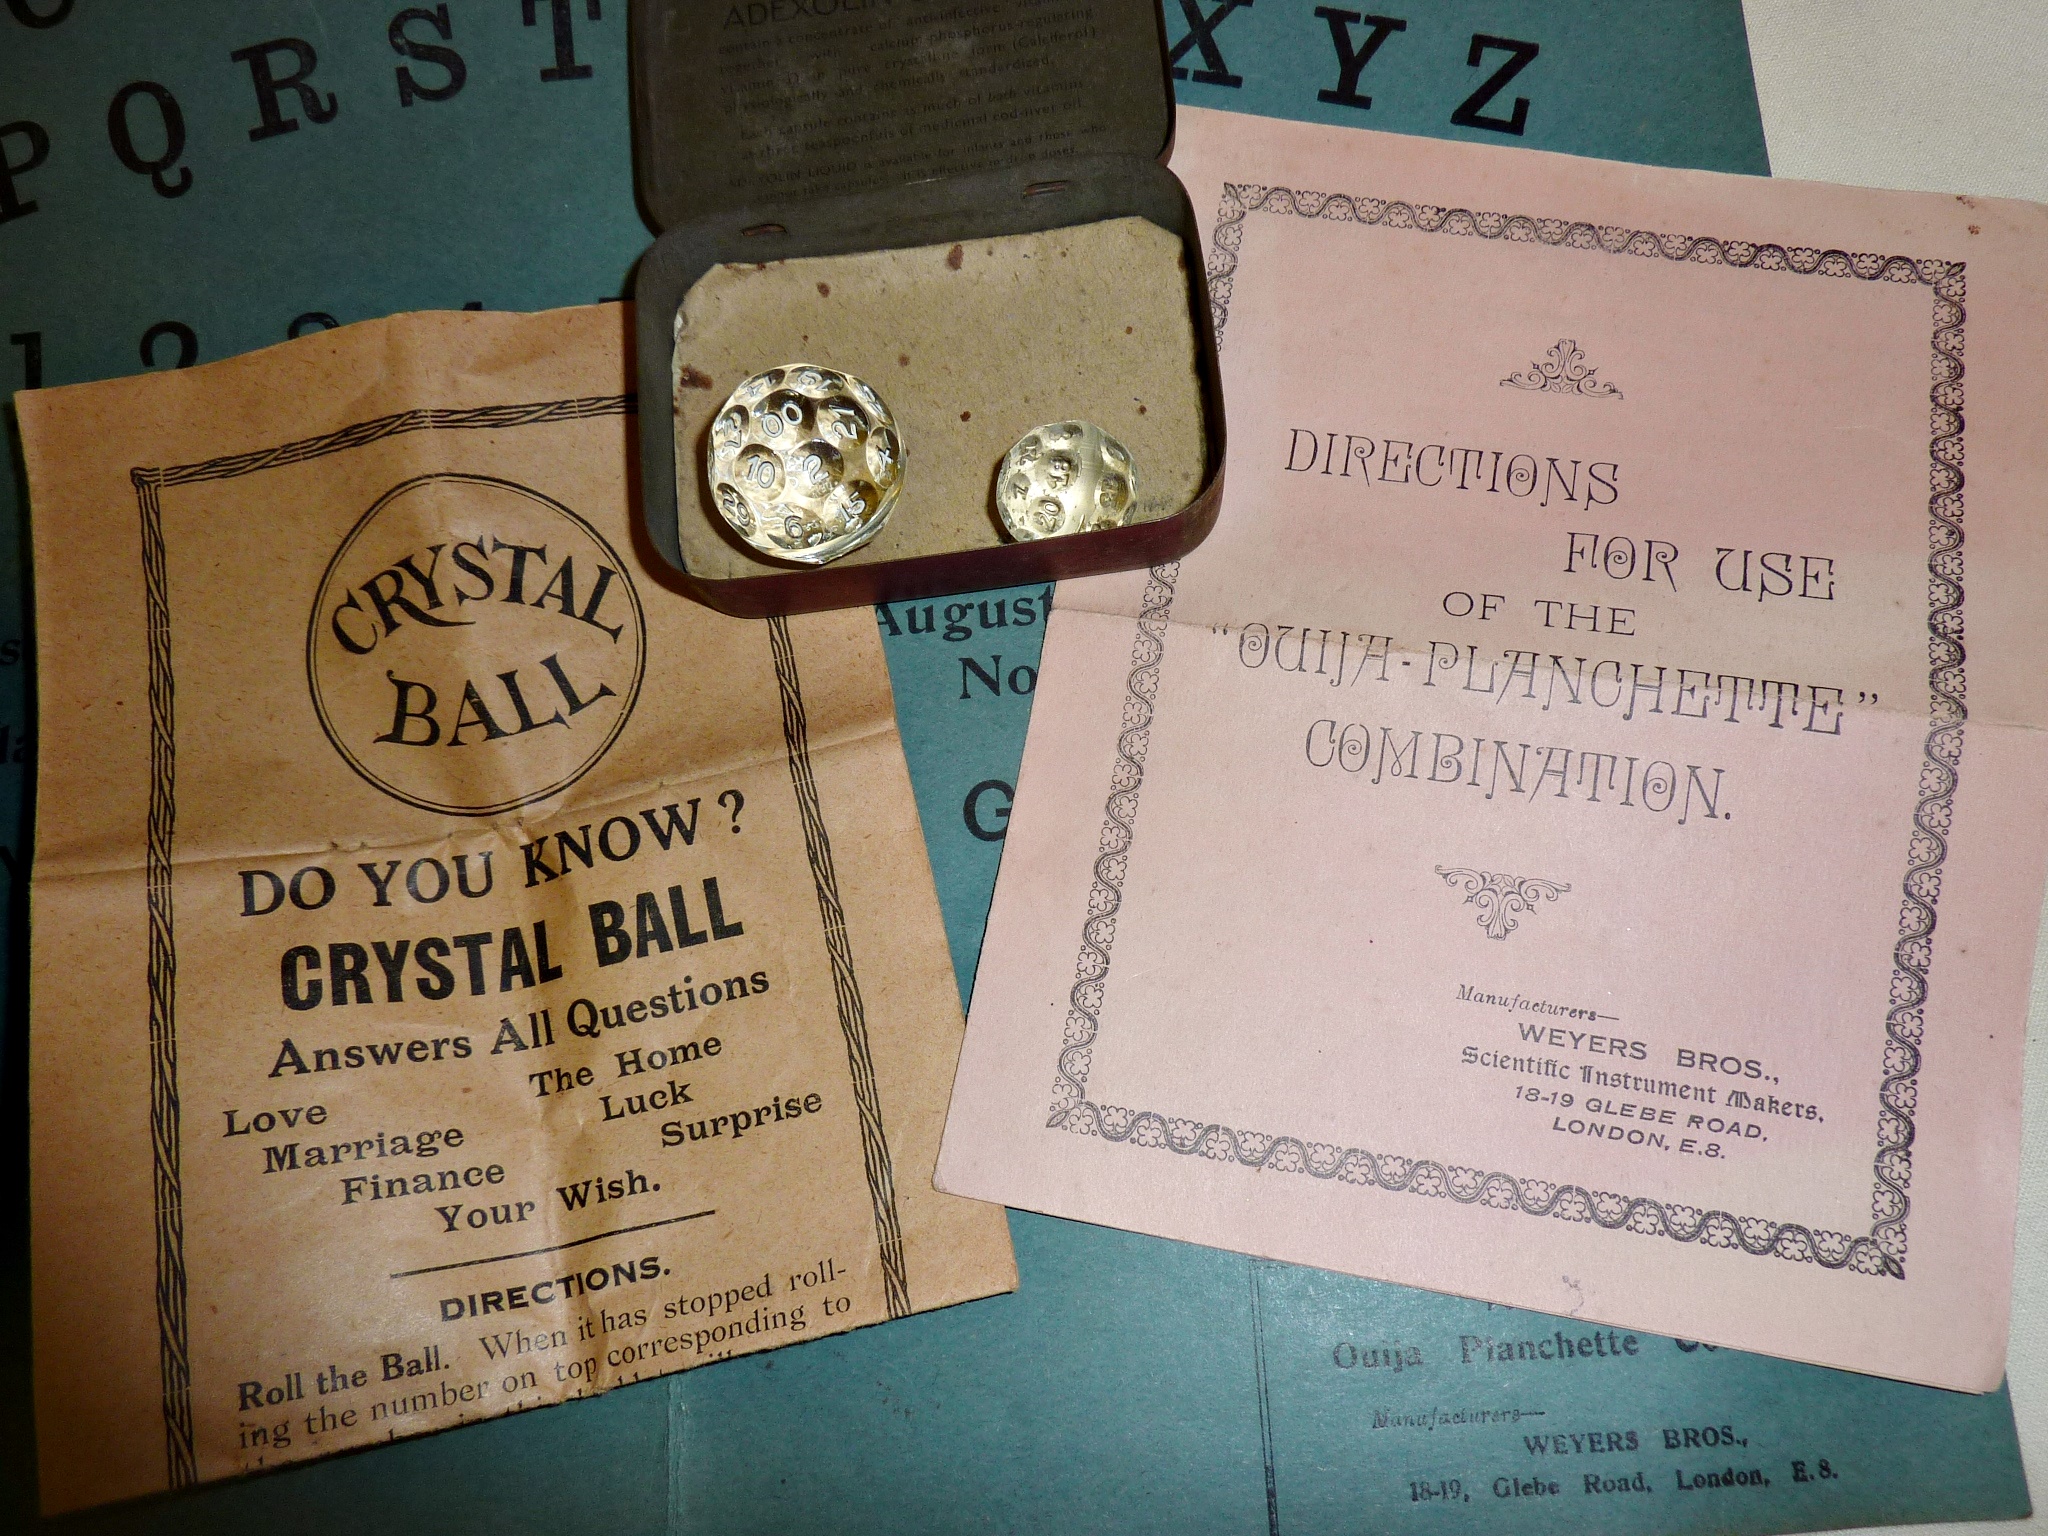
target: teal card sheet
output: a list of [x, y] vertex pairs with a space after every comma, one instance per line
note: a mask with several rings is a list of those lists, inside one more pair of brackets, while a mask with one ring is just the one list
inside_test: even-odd
[[[1018, 1293], [324, 1463], [46, 1523], [77, 1532], [891, 1532], [1759, 1532], [2025, 1514], [2029, 1505], [2007, 1396], [1965, 1397], [1531, 1314], [1017, 1213]], [[0, 392], [205, 362], [337, 324], [415, 308], [533, 309], [618, 298], [650, 236], [632, 194], [626, 0], [458, 0], [409, 6], [284, 0], [0, 0]], [[1297, 0], [1166, 0], [1166, 30], [1177, 97], [1185, 104], [1759, 175], [1768, 170], [1738, 0], [1433, 0], [1370, 12]], [[970, 987], [1026, 728], [1050, 588], [1034, 587], [885, 606], [877, 614], [962, 996]], [[11, 409], [8, 474], [0, 475], [0, 860], [15, 946], [26, 937], [22, 874], [33, 763], [24, 487]], [[0, 1256], [0, 1529], [42, 1529], [34, 1514], [23, 1213], [15, 1194]], [[24, 1045], [16, 962], [0, 1073], [10, 1190], [25, 1182]], [[701, 0], [706, 27], [824, 26], [848, 0]]]

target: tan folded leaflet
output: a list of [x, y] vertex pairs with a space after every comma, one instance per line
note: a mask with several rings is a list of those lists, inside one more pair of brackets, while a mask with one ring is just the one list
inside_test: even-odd
[[61, 1510], [415, 1434], [1010, 1288], [1015, 1278], [1002, 1212], [929, 1188], [962, 1023], [876, 632], [866, 611], [770, 622], [730, 620], [665, 590], [634, 550], [623, 313], [611, 307], [528, 316], [423, 314], [350, 327], [209, 367], [20, 396], [35, 542], [42, 753], [33, 908], [31, 1069], [38, 1421], [45, 1507]]

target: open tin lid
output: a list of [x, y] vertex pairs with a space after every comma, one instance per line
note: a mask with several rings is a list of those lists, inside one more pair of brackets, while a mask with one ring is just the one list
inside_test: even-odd
[[1171, 138], [1173, 103], [1164, 60], [1163, 23], [1155, 0], [632, 0], [631, 38], [636, 185], [644, 210], [660, 230], [726, 210], [757, 210], [886, 189], [945, 176], [1110, 154], [1158, 158]]

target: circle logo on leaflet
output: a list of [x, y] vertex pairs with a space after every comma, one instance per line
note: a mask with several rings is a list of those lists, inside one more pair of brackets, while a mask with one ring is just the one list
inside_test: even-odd
[[637, 701], [645, 666], [645, 618], [629, 567], [597, 529], [567, 507], [525, 486], [487, 476], [440, 472], [404, 481], [381, 496], [344, 538], [323, 576], [309, 624], [306, 667], [312, 700], [326, 736], [353, 770], [377, 789], [420, 810], [477, 816], [499, 813], [558, 793], [589, 772], [617, 739]]

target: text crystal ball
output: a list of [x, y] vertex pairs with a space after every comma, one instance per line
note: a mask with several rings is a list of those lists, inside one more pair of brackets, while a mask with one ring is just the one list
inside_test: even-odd
[[750, 376], [732, 392], [713, 420], [707, 454], [707, 474], [720, 515], [751, 548], [770, 557], [809, 564], [825, 564], [861, 546], [879, 530], [897, 498], [903, 475], [903, 446], [893, 415], [863, 380], [829, 368], [797, 362]]
[[997, 506], [1007, 531], [1016, 539], [1027, 540], [1121, 526], [1128, 522], [1136, 504], [1137, 478], [1134, 462], [1125, 446], [1091, 423], [1069, 421], [1042, 426], [1024, 435], [1005, 455], [997, 475]]

